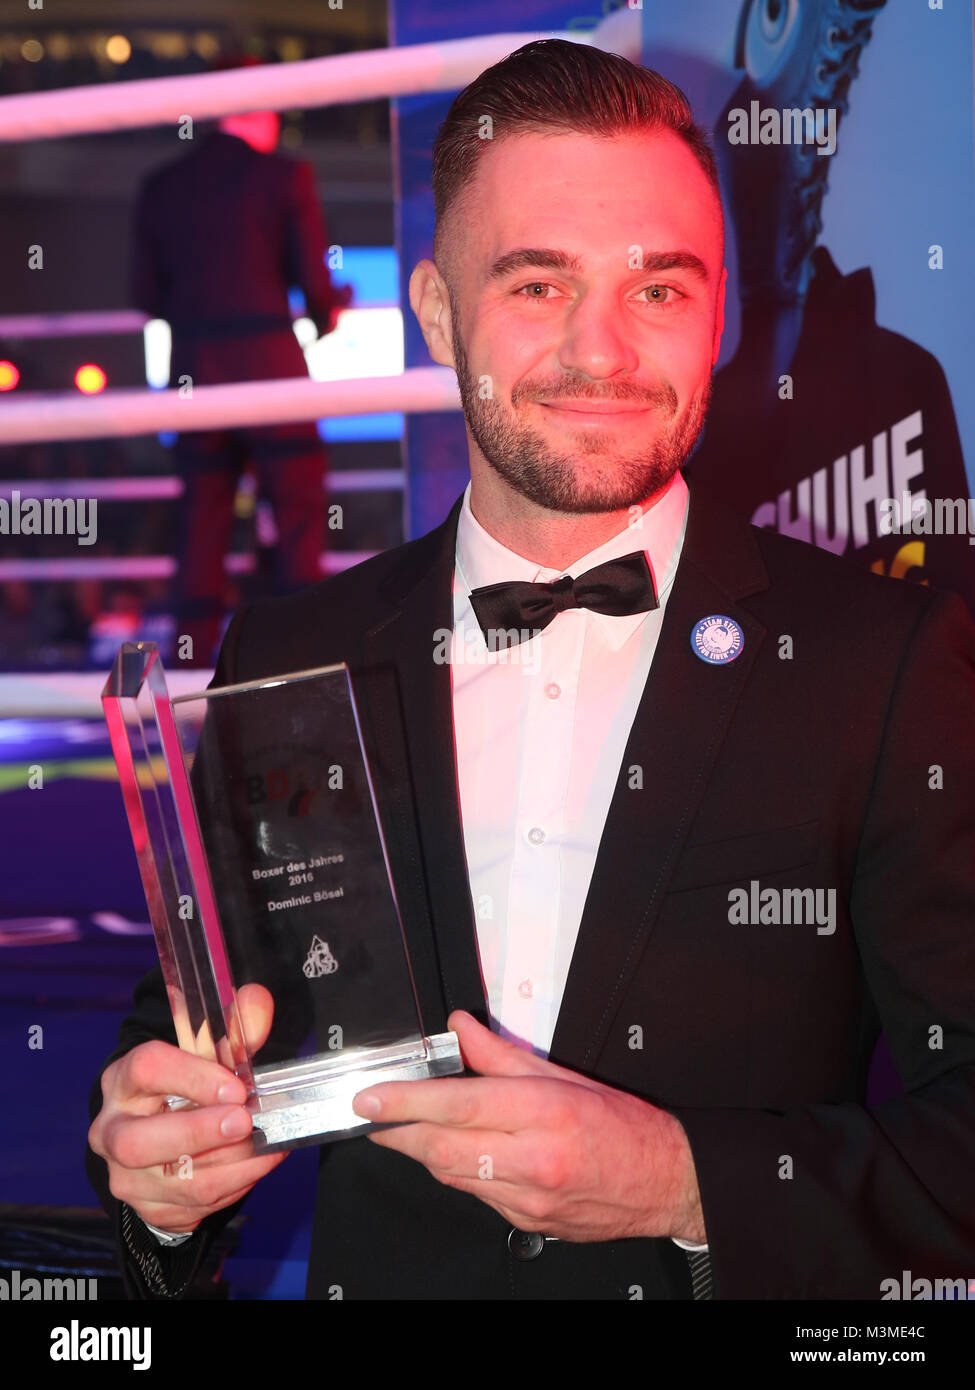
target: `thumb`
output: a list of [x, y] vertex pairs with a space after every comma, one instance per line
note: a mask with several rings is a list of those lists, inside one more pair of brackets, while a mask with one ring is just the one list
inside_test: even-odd
[[237, 996], [237, 1007], [247, 1045], [248, 1052], [253, 1056], [265, 1044], [271, 1028], [274, 1011], [274, 1000], [268, 988], [256, 983], [241, 986]]
[[504, 1076], [550, 1075], [559, 1069], [533, 1053], [501, 1037], [482, 1025], [470, 1014], [457, 1009], [448, 1018], [448, 1027], [457, 1034], [464, 1062], [469, 1069], [483, 1075]]
[[457, 1034], [463, 1058], [468, 1068], [482, 1075], [499, 1076], [538, 1076], [561, 1080], [596, 1091], [603, 1091], [607, 1088], [600, 1082], [555, 1064], [522, 1047], [499, 1036], [479, 1023], [466, 1011], [458, 1010], [451, 1013], [447, 1021], [448, 1027]]

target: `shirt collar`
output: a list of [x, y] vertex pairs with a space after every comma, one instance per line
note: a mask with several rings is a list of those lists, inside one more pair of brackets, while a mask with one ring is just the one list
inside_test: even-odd
[[[455, 555], [455, 589], [467, 595], [471, 590], [496, 583], [513, 581], [550, 582], [567, 573], [574, 578], [595, 566], [639, 550], [645, 551], [660, 604], [673, 584], [686, 526], [688, 489], [682, 473], [677, 469], [664, 494], [643, 514], [638, 526], [628, 526], [562, 570], [546, 568], [508, 549], [480, 525], [470, 508], [471, 483], [467, 484], [458, 520]], [[596, 622], [608, 644], [617, 650], [648, 617], [648, 612], [617, 617], [586, 610]]]

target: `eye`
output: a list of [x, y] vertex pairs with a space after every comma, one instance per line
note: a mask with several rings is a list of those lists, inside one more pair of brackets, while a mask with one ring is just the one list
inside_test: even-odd
[[545, 299], [549, 296], [536, 295], [531, 293], [525, 295], [525, 291], [533, 291], [537, 289], [547, 290], [553, 287], [546, 282], [532, 282], [521, 287], [515, 293], [520, 296], [526, 298]]
[[[646, 302], [661, 305], [669, 305], [676, 302], [677, 297], [682, 297], [680, 292], [671, 286], [655, 284], [647, 287], [640, 293], [645, 293], [651, 296]], [[657, 297], [658, 296], [665, 296], [665, 298]]]

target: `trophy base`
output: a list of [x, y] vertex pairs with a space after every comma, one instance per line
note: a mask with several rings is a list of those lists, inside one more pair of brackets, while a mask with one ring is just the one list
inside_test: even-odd
[[252, 1137], [255, 1153], [262, 1154], [342, 1139], [387, 1126], [361, 1118], [351, 1109], [354, 1096], [371, 1085], [386, 1081], [419, 1080], [460, 1073], [464, 1070], [457, 1037], [452, 1031], [425, 1038], [425, 1055], [391, 1057], [385, 1049], [377, 1049], [377, 1060], [333, 1074], [315, 1075], [322, 1068], [311, 1065], [307, 1077], [298, 1077], [294, 1065], [283, 1068], [254, 1068], [257, 1092], [247, 1103], [253, 1123]]

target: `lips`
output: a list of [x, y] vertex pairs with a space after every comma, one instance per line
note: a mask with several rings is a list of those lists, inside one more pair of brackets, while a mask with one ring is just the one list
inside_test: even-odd
[[612, 402], [578, 401], [538, 402], [546, 408], [582, 415], [610, 417], [643, 413], [651, 407]]

